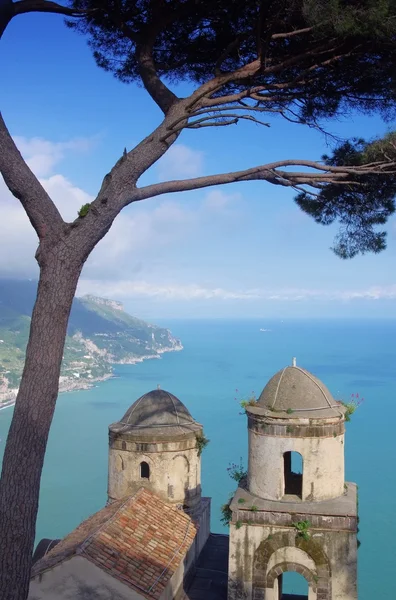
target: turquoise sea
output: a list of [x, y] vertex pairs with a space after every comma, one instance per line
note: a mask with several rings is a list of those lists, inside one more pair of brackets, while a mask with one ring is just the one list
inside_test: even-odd
[[[254, 392], [257, 396], [271, 376], [296, 356], [298, 364], [322, 379], [336, 397], [348, 400], [352, 393], [365, 397], [364, 401], [347, 425], [346, 446], [346, 479], [358, 482], [360, 519], [359, 580], [359, 600], [396, 598], [396, 499], [396, 433], [396, 321], [381, 320], [275, 321], [274, 320], [179, 320], [162, 322], [183, 341], [184, 351], [164, 354], [162, 359], [116, 368], [116, 377], [88, 390], [60, 395], [51, 431], [42, 482], [37, 537], [62, 537], [90, 514], [103, 506], [106, 500], [107, 470], [107, 425], [122, 417], [127, 408], [142, 394], [160, 385], [180, 398], [203, 425], [210, 443], [202, 455], [203, 493], [212, 497], [212, 531], [227, 532], [220, 522], [219, 508], [234, 488], [226, 470], [229, 462], [246, 461], [247, 445], [246, 419], [240, 412], [236, 396], [242, 397]], [[0, 459], [2, 454], [13, 409], [0, 410]], [[288, 584], [294, 592], [299, 591], [299, 583], [291, 578]]]

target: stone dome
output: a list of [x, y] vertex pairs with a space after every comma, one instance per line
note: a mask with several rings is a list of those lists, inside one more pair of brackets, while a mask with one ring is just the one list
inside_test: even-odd
[[201, 425], [195, 421], [186, 407], [176, 396], [162, 389], [156, 389], [145, 394], [135, 401], [130, 407], [120, 421], [110, 426], [111, 430], [120, 433], [126, 432], [140, 435], [164, 435], [168, 436], [173, 434], [177, 435], [194, 432], [201, 429]]
[[297, 418], [301, 417], [322, 418], [341, 417], [344, 413], [341, 404], [335, 400], [326, 386], [317, 378], [308, 371], [293, 364], [277, 372], [269, 381], [263, 390], [258, 400], [258, 405], [275, 413], [283, 413], [282, 417]]

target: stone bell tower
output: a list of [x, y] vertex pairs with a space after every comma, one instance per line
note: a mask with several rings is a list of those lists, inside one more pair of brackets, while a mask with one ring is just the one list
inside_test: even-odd
[[293, 358], [293, 366], [286, 367], [274, 375], [266, 385], [256, 404], [247, 407], [249, 442], [248, 474], [246, 482], [240, 485], [231, 503], [232, 518], [230, 528], [229, 581], [228, 600], [282, 600], [282, 575], [288, 571], [295, 571], [304, 576], [308, 584], [308, 600], [357, 600], [357, 484], [344, 482], [344, 463], [345, 407], [335, 400], [323, 383], [307, 371], [297, 366]]
[[145, 394], [133, 403], [119, 422], [109, 425], [108, 503], [133, 495], [141, 487], [148, 488], [166, 502], [188, 512], [198, 526], [196, 550], [199, 555], [207, 540], [210, 532], [210, 514], [211, 500], [201, 496], [201, 454], [200, 441], [203, 437], [203, 426], [195, 421], [183, 403], [171, 393], [159, 388]]
[[108, 483], [108, 503], [134, 493], [141, 487], [147, 487], [167, 502], [183, 506], [190, 509], [195, 507], [201, 501], [201, 461], [197, 439], [203, 435], [203, 426], [195, 421], [183, 403], [172, 394], [164, 390], [156, 389], [144, 395], [134, 402], [119, 422], [109, 425], [109, 460]]

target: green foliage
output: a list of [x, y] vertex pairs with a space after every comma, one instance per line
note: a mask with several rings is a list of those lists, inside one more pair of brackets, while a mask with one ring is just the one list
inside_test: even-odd
[[240, 406], [244, 409], [245, 413], [248, 406], [253, 406], [257, 405], [257, 400], [254, 395], [246, 399], [242, 399], [240, 402]]
[[297, 536], [300, 537], [306, 541], [309, 541], [310, 537], [309, 528], [310, 530], [311, 524], [309, 520], [303, 520], [296, 522], [292, 523], [292, 525], [297, 531]]
[[90, 203], [87, 203], [83, 205], [82, 206], [78, 212], [78, 216], [81, 218], [85, 217], [88, 213], [90, 208]]
[[359, 397], [358, 393], [354, 394], [351, 394], [351, 399], [347, 402], [341, 401], [341, 404], [345, 407], [345, 411], [344, 416], [346, 422], [350, 422], [351, 418], [351, 416], [364, 401], [364, 398]]
[[[71, 5], [78, 9], [96, 9], [85, 19], [80, 19], [68, 25], [88, 35], [97, 64], [124, 82], [140, 81], [137, 47], [139, 43], [154, 37], [153, 59], [158, 74], [171, 82], [187, 81], [201, 83], [211, 78], [218, 68], [228, 72], [237, 69], [261, 56], [273, 68], [268, 75], [259, 71], [254, 75], [232, 85], [232, 91], [249, 88], [255, 85], [270, 84], [274, 89], [285, 82], [294, 81], [283, 93], [277, 91], [277, 103], [294, 108], [297, 121], [310, 123], [313, 118], [333, 116], [347, 106], [359, 107], [375, 98], [375, 106], [387, 108], [394, 99], [394, 66], [395, 50], [391, 41], [396, 31], [395, 17], [396, 9], [393, 0], [364, 0], [358, 3], [351, 0], [295, 0], [286, 3], [281, 0], [263, 4], [254, 0], [221, 0], [211, 1], [179, 0], [163, 3], [152, 0], [124, 0], [120, 3], [102, 0], [99, 10], [96, 0], [72, 0]], [[342, 61], [328, 60], [323, 67], [317, 61], [334, 56], [334, 48], [345, 55]], [[299, 35], [281, 37], [276, 35], [308, 28], [312, 28]], [[302, 77], [303, 72], [309, 72], [311, 77]], [[276, 65], [285, 65], [277, 70]], [[321, 54], [315, 54], [316, 47]], [[274, 108], [271, 101], [268, 108]]]
[[345, 421], [349, 422], [351, 419], [350, 420], [351, 415], [355, 412], [356, 408], [356, 406], [352, 403], [343, 403], [343, 404], [346, 409], [345, 414], [344, 412]]
[[[328, 226], [337, 220], [341, 225], [333, 251], [340, 257], [345, 259], [369, 252], [377, 253], [386, 248], [386, 232], [376, 231], [375, 227], [384, 224], [395, 211], [396, 177], [391, 174], [387, 176], [380, 174], [350, 174], [350, 185], [329, 184], [321, 188], [316, 196], [308, 192], [303, 192], [296, 196], [296, 202], [302, 210], [314, 218], [317, 223]], [[324, 163], [331, 166], [360, 166], [378, 161], [396, 160], [396, 134], [392, 133], [384, 137], [370, 142], [360, 139], [353, 139], [338, 146], [331, 156], [323, 156]]]
[[287, 415], [288, 414], [292, 414], [294, 412], [293, 409], [289, 408], [286, 410]]
[[247, 407], [252, 406], [256, 406], [257, 404], [257, 399], [255, 393], [252, 391], [247, 397], [243, 398], [239, 398], [239, 389], [235, 389], [236, 395], [235, 399], [239, 404], [243, 410], [242, 414], [246, 414], [246, 411]]
[[258, 511], [258, 507], [256, 505], [252, 505], [250, 508], [250, 510], [254, 512]]
[[239, 504], [244, 504], [246, 502], [245, 498], [239, 498], [238, 501]]
[[224, 525], [229, 526], [232, 516], [232, 512], [230, 507], [230, 503], [229, 502], [222, 505], [220, 511], [221, 509], [222, 518], [221, 516], [220, 520]]
[[235, 525], [236, 529], [240, 529], [242, 527], [242, 523], [239, 519], [238, 521], [236, 521]]
[[[217, 86], [212, 98], [243, 92], [245, 107], [252, 107], [248, 99], [252, 88], [259, 89], [256, 108], [273, 116], [277, 115], [295, 123], [324, 131], [319, 121], [339, 117], [354, 111], [392, 120], [395, 115], [396, 91], [396, 3], [392, 0], [302, 0], [262, 2], [233, 0], [174, 0], [167, 2], [152, 0], [125, 0], [121, 2], [88, 0], [70, 0], [74, 8], [88, 10], [87, 16], [67, 24], [87, 36], [97, 64], [122, 81], [142, 83], [142, 71], [139, 65], [139, 48], [152, 47], [153, 71], [171, 86], [183, 82], [202, 85], [218, 74], [230, 73], [260, 59], [260, 67], [244, 78], [235, 78], [222, 86]], [[380, 167], [377, 173], [351, 173], [343, 183], [333, 183], [330, 172], [326, 182], [299, 193], [295, 200], [301, 209], [324, 226], [339, 221], [341, 227], [333, 247], [334, 252], [343, 259], [368, 252], [378, 253], [386, 247], [386, 233], [380, 228], [395, 211], [396, 176]], [[327, 166], [355, 166], [378, 161], [392, 162], [395, 155], [395, 133], [391, 132], [380, 140], [344, 140], [324, 161]], [[241, 104], [234, 102], [235, 111], [241, 111]], [[81, 218], [85, 213], [86, 205], [80, 211]]]
[[203, 451], [209, 443], [211, 441], [202, 433], [201, 433], [196, 436], [196, 447], [198, 456], [202, 456], [201, 455]]
[[228, 466], [227, 471], [228, 473], [231, 478], [232, 479], [238, 483], [239, 483], [244, 479], [247, 477], [247, 471], [243, 464], [242, 458], [241, 457], [239, 465], [235, 463], [229, 463], [229, 468]]

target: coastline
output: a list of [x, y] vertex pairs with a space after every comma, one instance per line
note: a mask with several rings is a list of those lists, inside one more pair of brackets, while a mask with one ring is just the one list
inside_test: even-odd
[[[59, 388], [59, 394], [74, 391], [80, 391], [90, 389], [97, 383], [100, 382], [105, 381], [114, 377], [112, 365], [119, 364], [135, 364], [143, 362], [144, 360], [157, 359], [161, 359], [161, 354], [168, 352], [182, 351], [183, 347], [181, 343], [176, 347], [165, 348], [157, 351], [157, 354], [153, 355], [147, 355], [116, 362], [110, 364], [111, 371], [100, 377], [90, 379], [62, 381], [60, 377]], [[15, 398], [0, 402], [0, 411], [15, 405], [16, 397], [18, 389], [7, 394], [15, 393]]]

